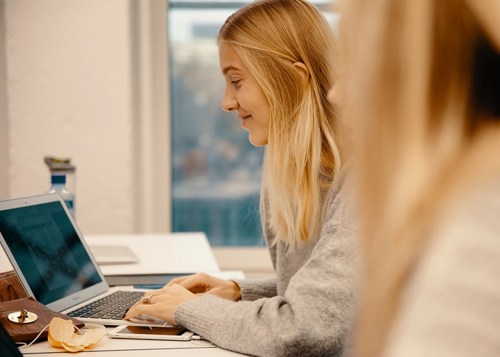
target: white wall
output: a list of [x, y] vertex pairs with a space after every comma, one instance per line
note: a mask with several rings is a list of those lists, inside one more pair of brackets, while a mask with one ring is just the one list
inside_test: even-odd
[[[154, 35], [161, 36], [166, 47], [166, 2], [161, 0], [3, 0], [5, 21], [5, 44], [0, 51], [0, 85], [2, 68], [7, 68], [5, 81], [7, 105], [3, 105], [0, 91], [0, 121], [2, 158], [0, 169], [7, 176], [1, 176], [0, 198], [10, 198], [44, 193], [49, 187], [49, 172], [43, 161], [45, 155], [69, 156], [77, 167], [76, 178], [76, 218], [83, 233], [119, 233], [167, 231], [169, 218], [167, 189], [168, 169], [168, 152], [154, 152], [159, 148], [168, 148], [166, 50], [149, 45], [152, 29], [163, 32]], [[154, 16], [164, 24], [159, 27], [149, 22]], [[152, 93], [151, 87], [156, 92], [147, 98], [139, 93]]]
[[6, 197], [8, 193], [8, 171], [7, 173], [9, 148], [8, 141], [8, 125], [7, 114], [6, 81], [6, 69], [5, 46], [5, 24], [3, 0], [0, 0], [0, 197]]

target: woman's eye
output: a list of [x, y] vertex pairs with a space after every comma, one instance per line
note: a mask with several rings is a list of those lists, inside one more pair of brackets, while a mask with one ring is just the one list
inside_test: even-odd
[[237, 88], [240, 86], [240, 81], [239, 79], [237, 80], [232, 80], [230, 83]]

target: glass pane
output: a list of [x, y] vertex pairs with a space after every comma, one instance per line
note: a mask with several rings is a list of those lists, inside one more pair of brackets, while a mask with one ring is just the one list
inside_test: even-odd
[[202, 231], [206, 233], [212, 245], [256, 245], [263, 244], [259, 214], [259, 200], [260, 178], [263, 150], [252, 146], [235, 115], [223, 112], [220, 105], [224, 89], [224, 81], [219, 68], [216, 36], [225, 19], [237, 8], [178, 8], [174, 6], [169, 10], [169, 49], [171, 65], [171, 87], [173, 178], [172, 186], [173, 208], [173, 231]]
[[[236, 10], [251, 1], [171, 0], [169, 4], [169, 47], [171, 82], [172, 136], [173, 173], [172, 178], [173, 231], [204, 231], [212, 245], [263, 245], [259, 214], [259, 195], [263, 149], [254, 147], [249, 143], [247, 133], [240, 127], [240, 123], [234, 114], [223, 112], [220, 105], [224, 89], [224, 81], [219, 68], [216, 36], [225, 19]], [[323, 10], [329, 10], [329, 1], [312, 1]], [[338, 18], [329, 13], [328, 17], [334, 27]]]

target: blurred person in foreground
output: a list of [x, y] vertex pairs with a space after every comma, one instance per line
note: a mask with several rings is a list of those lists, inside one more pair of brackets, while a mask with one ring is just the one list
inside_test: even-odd
[[152, 291], [125, 316], [131, 318], [140, 314], [148, 314], [183, 326], [223, 348], [254, 355], [273, 356], [339, 356], [343, 353], [357, 301], [357, 274], [358, 237], [351, 206], [353, 201], [341, 155], [337, 116], [334, 106], [328, 100], [328, 93], [334, 82], [336, 65], [333, 33], [327, 21], [317, 8], [303, 0], [265, 0], [250, 3], [228, 18], [220, 31], [218, 39], [220, 65], [226, 84], [222, 105], [224, 110], [234, 112], [254, 146], [266, 146], [261, 197], [262, 226], [277, 278], [269, 279], [227, 281], [204, 274], [175, 279], [159, 291]]
[[347, 0], [342, 3], [341, 51], [345, 72], [342, 77], [344, 118], [355, 130], [354, 144], [360, 184], [360, 204], [365, 277], [355, 341], [355, 356], [454, 356], [500, 356], [500, 0]]

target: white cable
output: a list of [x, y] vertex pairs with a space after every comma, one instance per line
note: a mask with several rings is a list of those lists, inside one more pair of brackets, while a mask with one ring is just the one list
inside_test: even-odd
[[49, 324], [45, 326], [31, 342], [28, 344], [25, 342], [16, 342], [17, 345], [19, 345], [18, 349], [23, 349], [28, 347], [32, 345], [50, 325], [51, 324]]

